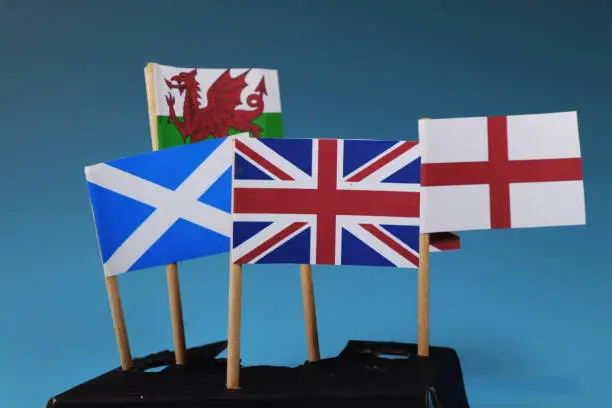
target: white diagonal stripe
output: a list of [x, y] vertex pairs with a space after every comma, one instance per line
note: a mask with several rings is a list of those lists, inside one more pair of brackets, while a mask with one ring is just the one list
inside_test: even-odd
[[[263, 229], [232, 250], [232, 260], [235, 261], [252, 251], [280, 232], [291, 224], [297, 222], [305, 222], [306, 225], [290, 236], [293, 237], [307, 228], [311, 226], [311, 238], [313, 234], [316, 216], [309, 214], [234, 214], [233, 218], [235, 222], [264, 221], [272, 221], [272, 224]], [[251, 263], [255, 262], [289, 240], [289, 237], [284, 240], [269, 249], [264, 253], [254, 259]]]
[[173, 216], [162, 210], [157, 209], [153, 212], [118, 248], [103, 266], [104, 271], [107, 276], [116, 275], [128, 271], [161, 236], [177, 221], [178, 217]]
[[[257, 245], [253, 246], [253, 249], [246, 251], [239, 246], [239, 249], [233, 257], [234, 262], [258, 247], [263, 242], [258, 242], [263, 240], [264, 244], [268, 239], [272, 238], [286, 228], [294, 223], [292, 222], [278, 228], [276, 223], [266, 228], [254, 236], [257, 237]], [[254, 258], [248, 263], [252, 264], [256, 263], [264, 257], [275, 250], [279, 247], [298, 235], [310, 226], [306, 224], [303, 226], [272, 246], [262, 253]], [[265, 239], [261, 239], [265, 236]]]
[[[308, 181], [311, 177], [284, 157], [277, 153], [272, 149], [267, 146], [261, 141], [258, 139], [251, 138], [248, 140], [242, 140], [244, 144], [274, 165], [280, 168], [287, 174], [297, 181]], [[245, 155], [240, 155], [251, 162], [253, 161]]]
[[[294, 221], [291, 220], [285, 220], [274, 222], [237, 247], [232, 249], [232, 262], [236, 261], [257, 248], [264, 242], [266, 242], [284, 229]], [[261, 258], [265, 254], [261, 254], [257, 259]]]
[[[339, 180], [339, 188], [349, 190], [364, 190], [387, 191], [420, 192], [420, 183], [380, 183], [385, 179], [417, 159], [421, 154], [421, 147], [417, 144], [390, 162], [372, 173], [359, 182], [351, 182], [345, 181], [380, 158], [400, 147], [404, 142], [398, 142], [393, 148], [386, 151], [366, 163], [343, 178]], [[338, 173], [341, 174], [340, 168]]]
[[343, 227], [377, 252], [386, 258], [397, 267], [413, 268], [417, 267], [408, 261], [370, 233], [357, 224], [345, 224]]
[[[294, 180], [281, 180], [277, 179], [269, 172], [246, 155], [238, 151], [235, 154], [240, 156], [263, 172], [274, 178], [271, 180], [253, 180], [233, 179], [233, 188], [254, 188], [277, 189], [316, 189], [318, 182], [318, 144], [316, 139], [312, 139], [312, 176], [309, 176], [282, 157], [264, 145], [257, 139], [248, 138], [246, 139], [240, 139], [248, 146], [294, 178]], [[274, 157], [266, 157], [271, 155]]]
[[[379, 182], [388, 177], [421, 156], [421, 146], [418, 144], [409, 149], [409, 150], [403, 153], [392, 161], [379, 169], [375, 171], [362, 180], [362, 182]], [[397, 145], [394, 149], [388, 150], [383, 156], [401, 147], [402, 143]]]
[[[189, 189], [181, 187], [174, 191], [140, 178], [131, 174], [102, 163], [90, 174], [88, 181], [153, 207], [177, 218], [181, 218], [221, 234], [229, 236], [232, 224], [227, 222], [230, 218], [229, 214], [206, 204], [196, 201], [207, 189], [195, 188]], [[195, 175], [207, 182], [210, 176], [202, 172]], [[195, 187], [192, 185], [184, 187]]]
[[135, 200], [157, 208], [120, 246], [104, 265], [106, 275], [113, 275], [127, 271], [177, 220], [181, 218], [225, 236], [231, 236], [231, 215], [197, 200], [231, 165], [231, 145], [223, 142], [175, 191], [171, 190], [103, 163], [86, 168], [86, 177], [87, 181]]

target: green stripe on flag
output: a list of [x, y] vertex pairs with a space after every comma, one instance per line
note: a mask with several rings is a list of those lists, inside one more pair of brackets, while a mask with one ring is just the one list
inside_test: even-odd
[[[184, 143], [181, 135], [176, 127], [172, 123], [168, 123], [168, 116], [157, 116], [158, 134], [158, 148], [162, 149], [181, 145], [192, 142], [189, 136]], [[263, 138], [283, 138], [282, 113], [264, 113], [252, 122], [264, 129], [260, 136]], [[230, 128], [229, 135], [243, 133]], [[211, 139], [214, 137], [210, 136], [206, 139]], [[182, 121], [182, 116], [177, 118]]]

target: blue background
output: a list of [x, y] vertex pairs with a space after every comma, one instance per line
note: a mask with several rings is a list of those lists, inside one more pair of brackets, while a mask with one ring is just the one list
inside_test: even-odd
[[[177, 66], [220, 67], [271, 67], [279, 70], [285, 128], [289, 137], [317, 137], [417, 139], [417, 118], [550, 112], [577, 109], [579, 114], [586, 192], [588, 226], [462, 233], [463, 251], [433, 257], [431, 288], [431, 342], [456, 348], [462, 360], [468, 394], [473, 407], [604, 407], [612, 376], [611, 278], [609, 260], [611, 143], [609, 129], [612, 83], [612, 5], [605, 0], [575, 1], [296, 1], [28, 1], [0, 0], [1, 116], [0, 174], [2, 178], [1, 223], [0, 347], [1, 357], [0, 405], [6, 407], [41, 408], [49, 397], [119, 364], [84, 176], [83, 166], [150, 150], [143, 68], [148, 61]], [[416, 341], [416, 272], [403, 270], [317, 267], [314, 273], [322, 355], [337, 354], [349, 339]], [[246, 364], [300, 364], [307, 358], [298, 267], [261, 265], [245, 268], [242, 355]], [[227, 254], [180, 264], [188, 346], [225, 339], [227, 322]], [[121, 276], [120, 284], [133, 354], [141, 355], [172, 347], [165, 277], [162, 267]]]

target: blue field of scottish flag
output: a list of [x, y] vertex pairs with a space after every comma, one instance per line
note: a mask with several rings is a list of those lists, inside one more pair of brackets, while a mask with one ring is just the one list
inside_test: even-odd
[[104, 270], [106, 276], [222, 253], [229, 251], [232, 226], [231, 211], [232, 171], [233, 150], [231, 138], [221, 138], [115, 160], [86, 167], [85, 172]]

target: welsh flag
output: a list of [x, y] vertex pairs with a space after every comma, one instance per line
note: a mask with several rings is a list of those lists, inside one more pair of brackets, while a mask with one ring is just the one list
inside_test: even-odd
[[584, 190], [577, 113], [571, 112], [506, 116], [419, 120], [419, 139], [422, 146], [421, 192], [421, 232], [431, 232], [579, 225], [586, 223]]
[[154, 82], [152, 88], [148, 83], [148, 91], [155, 93], [149, 102], [150, 112], [154, 101], [154, 109], [157, 119], [157, 147], [160, 149], [247, 132], [254, 138], [281, 138], [283, 134], [278, 74], [276, 70], [255, 68], [247, 69], [218, 69], [182, 68], [151, 63], [153, 75], [146, 80]]

